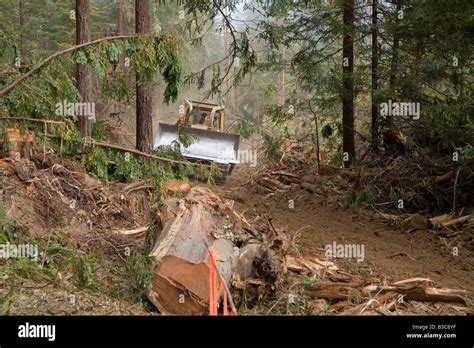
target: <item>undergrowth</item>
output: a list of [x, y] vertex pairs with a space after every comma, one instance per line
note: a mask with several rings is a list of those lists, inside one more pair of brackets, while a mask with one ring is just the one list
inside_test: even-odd
[[0, 298], [0, 315], [8, 315], [15, 299], [14, 294], [14, 289], [26, 281], [30, 281], [36, 284], [49, 285], [73, 292], [84, 290], [94, 293], [105, 294], [112, 299], [126, 302], [139, 303], [146, 307], [147, 301], [144, 296], [144, 290], [151, 288], [152, 267], [157, 261], [152, 257], [148, 256], [146, 250], [134, 250], [119, 261], [104, 254], [99, 250], [87, 252], [79, 250], [66, 229], [53, 230], [48, 237], [33, 236], [27, 228], [18, 222], [7, 217], [5, 211], [0, 208], [0, 246], [15, 246], [30, 245], [37, 248], [37, 257], [18, 257], [0, 258], [0, 284], [9, 289], [5, 298]]

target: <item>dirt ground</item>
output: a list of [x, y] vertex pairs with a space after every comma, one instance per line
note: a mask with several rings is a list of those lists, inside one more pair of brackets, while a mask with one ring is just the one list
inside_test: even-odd
[[[410, 231], [399, 227], [389, 226], [387, 222], [375, 217], [370, 212], [359, 209], [342, 208], [336, 201], [309, 193], [298, 188], [274, 193], [259, 193], [255, 183], [249, 182], [250, 174], [257, 169], [240, 165], [226, 183], [216, 188], [221, 197], [235, 200], [234, 209], [242, 213], [250, 221], [260, 215], [265, 214], [273, 217], [274, 224], [290, 232], [298, 232], [295, 247], [302, 253], [324, 258], [325, 254], [325, 245], [334, 243], [341, 244], [364, 244], [365, 257], [362, 263], [354, 259], [337, 259], [335, 263], [352, 274], [375, 277], [389, 281], [396, 281], [414, 277], [425, 277], [433, 279], [441, 287], [465, 289], [469, 292], [468, 305], [472, 306], [474, 283], [472, 274], [473, 258], [472, 252], [466, 247], [468, 243], [459, 238], [452, 240], [444, 240], [427, 230]], [[452, 256], [451, 251], [454, 246], [458, 246], [459, 256]], [[293, 200], [294, 208], [289, 208], [289, 200]]]
[[[270, 218], [275, 226], [292, 233], [298, 233], [292, 251], [324, 259], [326, 244], [364, 244], [364, 258], [362, 262], [348, 258], [333, 260], [344, 271], [362, 278], [372, 277], [392, 282], [414, 277], [431, 278], [440, 287], [468, 290], [467, 303], [469, 312], [473, 302], [474, 278], [472, 274], [474, 263], [470, 242], [461, 231], [453, 238], [441, 238], [429, 230], [409, 230], [389, 224], [371, 212], [360, 208], [344, 208], [338, 197], [317, 195], [303, 190], [297, 185], [270, 193], [261, 190], [251, 177], [260, 167], [251, 168], [246, 165], [239, 165], [225, 183], [212, 189], [224, 199], [230, 200], [234, 210], [238, 211], [250, 222], [263, 216]], [[39, 168], [35, 176], [27, 181], [20, 181], [10, 168], [5, 168], [1, 178], [0, 204], [10, 217], [28, 226], [33, 234], [48, 237], [51, 230], [64, 230], [73, 240], [80, 253], [96, 249], [106, 250], [110, 259], [127, 245], [141, 244], [136, 241], [114, 239], [113, 230], [131, 229], [149, 224], [150, 198], [146, 192], [130, 188], [125, 184], [113, 183], [105, 184], [87, 175], [71, 163]], [[111, 301], [107, 296], [89, 291], [77, 291], [66, 279], [61, 287], [50, 284], [27, 282], [16, 284], [10, 314], [158, 314], [149, 306], [134, 302]], [[0, 278], [0, 299], [7, 298], [9, 280]], [[448, 308], [441, 304], [434, 313], [443, 314], [448, 313]], [[453, 247], [459, 248], [459, 256], [454, 256], [451, 252]], [[266, 314], [267, 310], [253, 314]], [[74, 199], [76, 203], [72, 209], [71, 203]]]

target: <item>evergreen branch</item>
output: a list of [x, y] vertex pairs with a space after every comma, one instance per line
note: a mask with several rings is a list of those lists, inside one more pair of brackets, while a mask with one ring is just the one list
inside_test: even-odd
[[37, 64], [30, 70], [19, 78], [11, 83], [0, 90], [0, 96], [1, 96], [9, 92], [24, 80], [56, 58], [61, 56], [67, 53], [72, 52], [80, 48], [89, 46], [105, 41], [115, 40], [122, 39], [127, 39], [132, 38], [137, 36], [135, 35], [124, 35], [120, 36], [106, 37], [99, 39], [90, 42], [70, 47], [64, 50], [56, 52]]

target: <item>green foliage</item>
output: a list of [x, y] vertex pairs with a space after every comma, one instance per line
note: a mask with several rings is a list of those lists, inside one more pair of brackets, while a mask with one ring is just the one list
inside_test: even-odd
[[353, 195], [351, 198], [350, 205], [352, 208], [358, 208], [367, 203], [371, 203], [375, 202], [377, 197], [377, 193], [375, 189], [370, 185], [366, 185], [363, 189], [363, 190], [357, 193], [357, 195]]
[[170, 162], [145, 158], [135, 154], [97, 146], [91, 141], [85, 148], [86, 153], [82, 158], [82, 163], [87, 170], [102, 180], [115, 180], [127, 182], [151, 178], [158, 193], [161, 192], [163, 184], [176, 177], [182, 180], [187, 180], [188, 177], [192, 175], [208, 178], [216, 174], [219, 170], [214, 167], [210, 170], [205, 167], [201, 168], [194, 166], [186, 161], [179, 151], [174, 151], [156, 150], [154, 154], [160, 157], [181, 161], [184, 163], [174, 166]]
[[257, 129], [255, 125], [247, 120], [243, 119], [245, 120], [239, 120], [241, 121], [235, 123], [232, 129], [235, 133], [239, 134], [242, 138], [246, 139], [250, 138], [251, 135], [257, 132]]
[[151, 289], [152, 285], [151, 281], [154, 273], [153, 272], [154, 267], [160, 263], [155, 258], [151, 256], [147, 256], [139, 252], [133, 252], [128, 259], [126, 267], [127, 278], [129, 282], [130, 287], [139, 291], [146, 289]]
[[460, 164], [469, 167], [470, 165], [471, 169], [474, 165], [474, 146], [468, 144], [463, 147], [460, 147], [456, 149], [459, 153], [459, 160]]
[[97, 146], [92, 146], [91, 151], [82, 158], [82, 162], [85, 168], [90, 172], [94, 174], [99, 178], [103, 180], [107, 181], [109, 177], [108, 174], [108, 164], [109, 158], [107, 155], [107, 150]]
[[94, 275], [96, 271], [101, 267], [99, 262], [97, 253], [88, 253], [84, 255], [76, 255], [74, 259], [74, 268], [77, 279], [79, 286], [93, 289], [97, 289], [97, 285], [94, 279]]
[[321, 132], [322, 136], [325, 138], [329, 138], [333, 133], [333, 132], [332, 128], [330, 124], [326, 124], [322, 127]]
[[[71, 292], [73, 284], [79, 290], [84, 289], [106, 293], [115, 298], [135, 301], [140, 300], [144, 289], [150, 288], [153, 274], [153, 267], [158, 264], [156, 259], [149, 257], [147, 252], [134, 251], [124, 261], [114, 261], [101, 254], [101, 250], [86, 252], [79, 250], [69, 236], [69, 232], [65, 230], [53, 230], [47, 238], [32, 235], [28, 229], [16, 221], [9, 219], [1, 208], [0, 211], [0, 220], [2, 228], [0, 232], [0, 243], [23, 244], [37, 245], [39, 252], [43, 252], [37, 260], [26, 258], [12, 258], [0, 260], [0, 276], [8, 281], [11, 286], [2, 306], [0, 306], [0, 315], [8, 315], [11, 307], [15, 299], [13, 290], [18, 282], [23, 282], [27, 280], [42, 284], [51, 283], [58, 287], [62, 287]], [[102, 278], [104, 273], [115, 276], [114, 284], [110, 284]], [[73, 275], [67, 282], [63, 279], [63, 275]]]
[[275, 137], [268, 134], [263, 134], [263, 137], [265, 145], [265, 155], [268, 160], [272, 162], [275, 162], [281, 158], [282, 154], [282, 153], [280, 149], [283, 141], [283, 137]]
[[[57, 104], [66, 100], [70, 102], [79, 102], [79, 97], [75, 84], [73, 70], [75, 63], [90, 64], [95, 78], [101, 81], [104, 95], [109, 98], [123, 99], [133, 93], [128, 87], [127, 81], [131, 79], [136, 75], [140, 77], [140, 83], [152, 81], [157, 73], [161, 73], [166, 84], [166, 88], [164, 92], [164, 101], [168, 103], [176, 100], [181, 89], [183, 69], [179, 51], [180, 41], [175, 37], [168, 35], [163, 35], [158, 37], [143, 37], [101, 42], [78, 50], [71, 56], [63, 56], [54, 60], [8, 93], [5, 99], [0, 99], [0, 109], [8, 114], [42, 118], [50, 118], [60, 119], [65, 117], [57, 113]], [[129, 69], [125, 69], [121, 66], [115, 69], [118, 58], [123, 51], [131, 64]], [[8, 84], [20, 76], [20, 70], [10, 75], [4, 82], [0, 81], [0, 86]], [[0, 33], [0, 43], [7, 39], [4, 33]], [[9, 64], [3, 64], [0, 59], [0, 71]]]
[[115, 157], [116, 167], [114, 173], [114, 178], [120, 181], [125, 181], [123, 182], [139, 180], [143, 176], [142, 169], [142, 162], [138, 156], [122, 153], [117, 153]]
[[[1, 308], [0, 309], [0, 316], [7, 316], [10, 314], [10, 310], [13, 303], [14, 293], [14, 288], [13, 284], [10, 284], [9, 290], [6, 297], [2, 302], [3, 303]], [[0, 276], [4, 276], [2, 273], [2, 271], [0, 271]]]
[[192, 134], [186, 133], [184, 128], [180, 127], [178, 131], [178, 138], [179, 142], [173, 150], [176, 152], [179, 152], [179, 143], [186, 148], [190, 146], [199, 140], [199, 136], [195, 135], [197, 134]]
[[91, 134], [92, 138], [103, 141], [108, 141], [111, 131], [111, 125], [104, 119], [97, 119], [91, 126], [92, 130]]

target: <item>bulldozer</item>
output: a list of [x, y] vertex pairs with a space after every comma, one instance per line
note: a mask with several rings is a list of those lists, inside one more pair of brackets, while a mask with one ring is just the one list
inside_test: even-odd
[[[221, 176], [217, 178], [217, 182], [223, 182], [232, 172], [236, 164], [239, 164], [239, 157], [240, 135], [224, 132], [224, 128], [225, 116], [224, 107], [216, 104], [185, 100], [184, 104], [180, 106], [179, 114], [179, 118], [176, 124], [169, 124], [159, 123], [154, 144], [154, 149], [167, 148], [174, 148], [178, 147], [181, 154], [188, 159], [198, 161], [217, 164], [221, 172]], [[179, 133], [194, 136], [195, 141], [186, 147], [181, 143]]]

